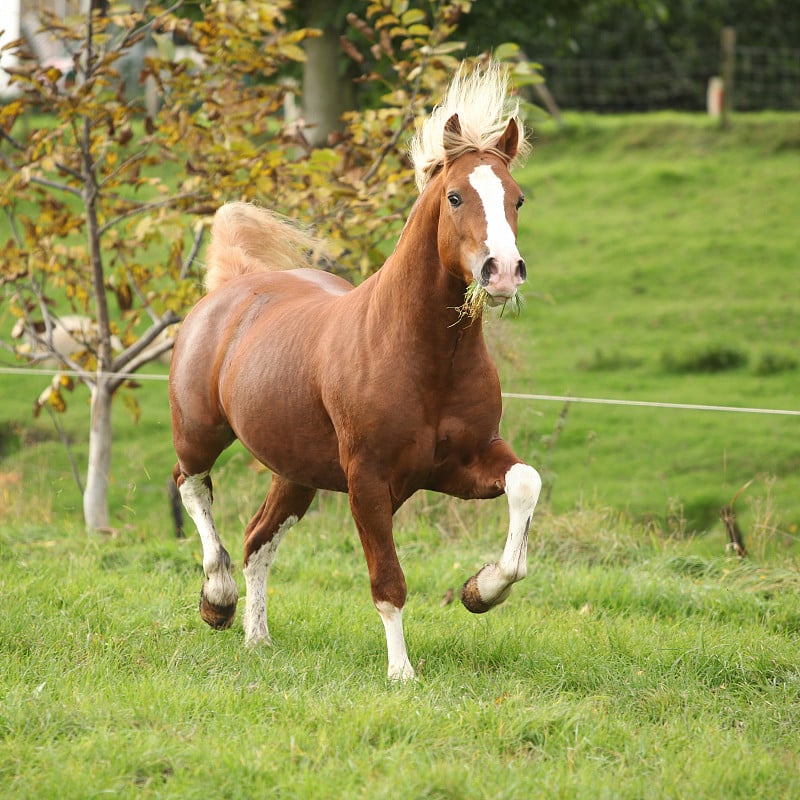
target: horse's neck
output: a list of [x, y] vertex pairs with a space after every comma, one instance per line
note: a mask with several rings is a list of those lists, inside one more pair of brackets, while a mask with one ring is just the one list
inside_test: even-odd
[[430, 197], [421, 197], [414, 206], [395, 249], [382, 268], [350, 294], [350, 299], [360, 305], [360, 341], [368, 346], [371, 356], [399, 366], [410, 361], [414, 369], [406, 369], [407, 377], [418, 386], [434, 390], [426, 395], [433, 404], [443, 404], [453, 391], [464, 401], [472, 390], [485, 395], [494, 389], [496, 372], [485, 344], [481, 319], [470, 320], [459, 311], [464, 302], [465, 285], [445, 270], [439, 258], [437, 236], [439, 212], [435, 194], [432, 203]]
[[396, 320], [398, 325], [409, 326], [415, 335], [424, 334], [431, 342], [468, 341], [474, 338], [482, 342], [482, 329], [479, 319], [473, 322], [461, 318], [458, 310], [464, 302], [465, 286], [446, 271], [439, 258], [437, 237], [439, 212], [438, 192], [432, 186], [416, 201], [394, 251], [376, 275], [371, 300], [373, 308], [378, 309], [384, 320]]

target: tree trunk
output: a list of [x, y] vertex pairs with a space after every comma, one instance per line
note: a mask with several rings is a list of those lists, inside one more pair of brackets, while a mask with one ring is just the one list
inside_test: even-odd
[[91, 423], [89, 437], [89, 450], [86, 485], [83, 497], [83, 503], [85, 524], [89, 530], [105, 529], [109, 528], [109, 514], [107, 497], [111, 459], [112, 428], [111, 423], [111, 411], [113, 395], [102, 376], [98, 373], [98, 380], [91, 390]]
[[[316, 147], [325, 145], [330, 134], [340, 128], [340, 120], [342, 113], [352, 107], [352, 83], [340, 76], [341, 60], [341, 47], [337, 30], [329, 24], [325, 26], [314, 21], [322, 15], [329, 15], [329, 9], [325, 9], [325, 3], [312, 3], [309, 26], [321, 28], [321, 37], [306, 39], [304, 43], [307, 58], [303, 66], [303, 114], [306, 125], [304, 134], [309, 144]], [[316, 9], [321, 4], [322, 10]]]
[[[93, 150], [91, 121], [88, 115], [83, 118], [81, 145], [82, 171], [82, 196], [85, 212], [87, 241], [99, 338], [97, 349], [97, 363], [96, 376], [91, 382], [91, 413], [87, 477], [83, 500], [85, 524], [88, 530], [109, 528], [109, 519], [107, 495], [111, 458], [111, 410], [114, 388], [108, 374], [112, 368], [111, 330], [105, 283], [97, 205], [99, 190]], [[96, 65], [96, 57], [93, 51], [91, 13], [87, 30], [86, 73], [87, 80], [92, 79]], [[100, 6], [104, 13], [107, 3], [103, 2]]]

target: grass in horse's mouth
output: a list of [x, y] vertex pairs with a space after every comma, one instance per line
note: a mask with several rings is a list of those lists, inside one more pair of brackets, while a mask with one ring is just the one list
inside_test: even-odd
[[[489, 302], [490, 296], [486, 289], [475, 279], [468, 286], [465, 293], [464, 303], [457, 309], [459, 313], [458, 322], [466, 316], [471, 322], [481, 317]], [[500, 312], [501, 317], [505, 312], [507, 308], [515, 315], [520, 315], [524, 300], [518, 291], [514, 297], [504, 303]]]

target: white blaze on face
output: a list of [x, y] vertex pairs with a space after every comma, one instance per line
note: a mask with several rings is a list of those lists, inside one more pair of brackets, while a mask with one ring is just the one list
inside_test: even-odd
[[[487, 229], [485, 245], [488, 251], [488, 257], [496, 260], [500, 273], [514, 273], [520, 260], [520, 255], [517, 248], [515, 235], [506, 217], [505, 210], [505, 192], [502, 182], [490, 165], [485, 164], [475, 168], [469, 177], [469, 181], [478, 194], [484, 207]], [[481, 263], [477, 268], [476, 278], [480, 277]]]

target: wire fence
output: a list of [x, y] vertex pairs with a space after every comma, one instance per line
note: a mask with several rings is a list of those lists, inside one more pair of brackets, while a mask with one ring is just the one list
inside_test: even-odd
[[[610, 398], [595, 398], [589, 397], [503, 392], [501, 397], [509, 399], [545, 402], [576, 403], [600, 405], [657, 408], [663, 409], [703, 411], [788, 416], [800, 416], [800, 409], [784, 409], [715, 405], [681, 402], [673, 402]], [[53, 377], [57, 374], [69, 375], [80, 377], [79, 373], [68, 370], [16, 367], [0, 367], [0, 375], [19, 375]], [[168, 381], [168, 375], [161, 373], [106, 373], [106, 377], [125, 378], [134, 378], [138, 381]]]
[[[647, 57], [634, 56], [616, 59], [599, 58], [539, 58], [549, 91], [562, 109], [608, 112], [645, 111], [664, 109], [699, 111], [706, 110], [708, 83], [710, 78], [721, 73], [721, 57], [718, 48], [680, 53], [670, 53]], [[734, 109], [742, 111], [771, 110], [800, 110], [800, 49], [736, 46], [735, 79], [732, 95]]]

